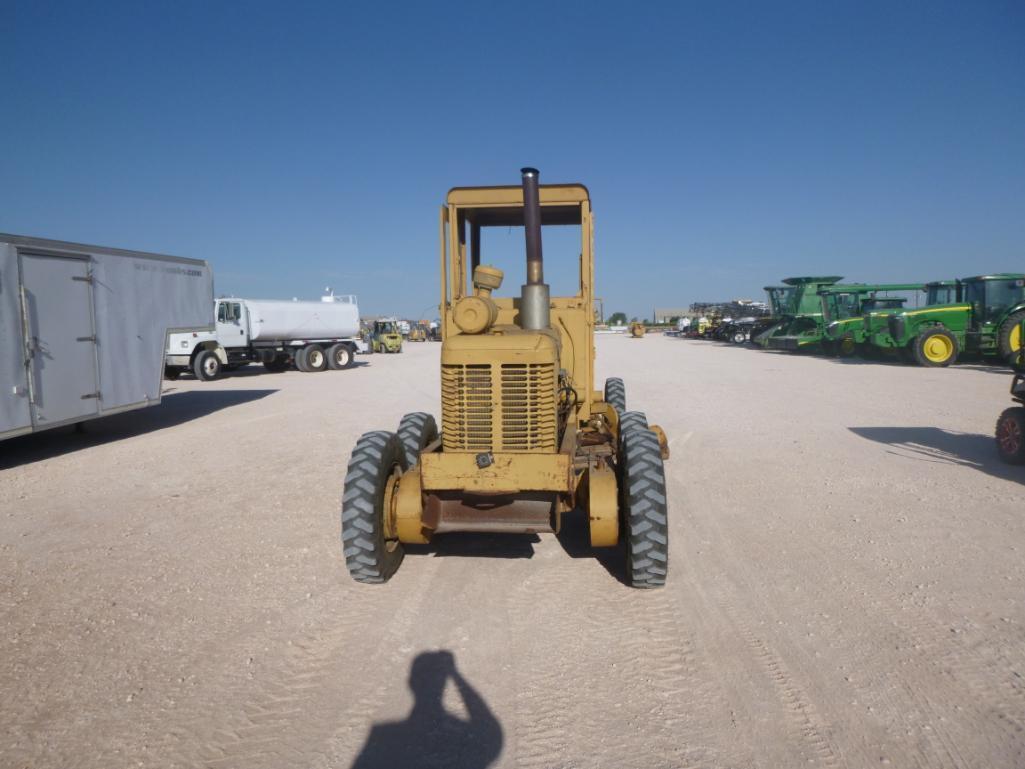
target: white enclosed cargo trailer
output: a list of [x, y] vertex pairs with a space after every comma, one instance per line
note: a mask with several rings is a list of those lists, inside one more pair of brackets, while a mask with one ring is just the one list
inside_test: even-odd
[[170, 332], [210, 333], [212, 326], [213, 276], [206, 261], [35, 238], [0, 234], [0, 439], [158, 404], [161, 398], [163, 355]]
[[261, 362], [270, 372], [281, 372], [291, 363], [301, 372], [318, 372], [327, 369], [344, 369], [353, 366], [355, 353], [367, 349], [359, 337], [360, 326], [358, 305], [355, 296], [332, 296], [316, 301], [255, 300], [229, 297], [217, 299], [215, 303], [216, 329], [208, 334], [191, 333], [171, 335], [168, 340], [165, 375], [172, 380], [188, 370], [201, 380], [213, 380], [224, 370], [229, 370], [254, 362]]

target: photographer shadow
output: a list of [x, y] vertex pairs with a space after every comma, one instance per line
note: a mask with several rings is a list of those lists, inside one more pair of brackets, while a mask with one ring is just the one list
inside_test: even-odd
[[[464, 679], [457, 669], [451, 651], [423, 652], [412, 661], [408, 683], [414, 695], [414, 707], [404, 721], [375, 724], [351, 769], [383, 769], [393, 767], [408, 769], [426, 769], [436, 767], [459, 767], [463, 769], [484, 769], [493, 764], [501, 752], [503, 737], [501, 725], [478, 692]], [[467, 715], [465, 719], [452, 714], [444, 707], [443, 697], [446, 686], [450, 679], [461, 699]]]

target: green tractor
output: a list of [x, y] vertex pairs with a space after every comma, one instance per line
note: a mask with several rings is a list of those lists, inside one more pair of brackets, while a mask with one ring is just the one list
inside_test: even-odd
[[[889, 318], [901, 310], [866, 308], [863, 318], [865, 349], [878, 352], [891, 351], [898, 352], [904, 357], [913, 359], [909, 349], [899, 346], [889, 332]], [[924, 289], [926, 294], [924, 308], [956, 303], [961, 300], [961, 283], [956, 280], [945, 280], [926, 283]]]
[[962, 352], [986, 355], [998, 354], [1009, 362], [1021, 347], [1022, 338], [1021, 323], [1025, 316], [1025, 275], [1016, 273], [1002, 273], [967, 278], [960, 281], [962, 300], [893, 314], [888, 319], [888, 331], [895, 347], [923, 366], [947, 366], [955, 362]]
[[867, 353], [869, 349], [870, 335], [865, 322], [865, 316], [881, 319], [903, 309], [907, 298], [899, 296], [878, 296], [879, 292], [894, 291], [922, 291], [926, 288], [924, 284], [879, 284], [875, 285], [856, 284], [852, 285], [835, 285], [819, 291], [823, 312], [821, 345], [841, 357], [848, 357], [857, 353]]
[[[822, 288], [833, 285], [843, 279], [839, 275], [825, 277], [794, 277], [783, 279], [784, 287], [765, 287], [777, 322], [764, 330], [752, 332], [752, 340], [762, 348], [783, 349], [799, 349], [799, 338], [804, 329], [818, 326], [821, 321], [822, 310], [818, 292]], [[795, 338], [791, 347], [791, 337]]]
[[380, 319], [374, 321], [371, 338], [372, 353], [401, 353], [403, 338], [395, 319]]

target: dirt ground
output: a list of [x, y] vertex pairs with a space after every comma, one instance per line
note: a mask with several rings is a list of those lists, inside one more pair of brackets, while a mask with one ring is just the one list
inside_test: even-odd
[[667, 588], [643, 593], [623, 586], [619, 551], [593, 557], [576, 516], [559, 537], [452, 536], [408, 555], [387, 586], [358, 586], [345, 573], [339, 541], [339, 498], [345, 463], [358, 433], [395, 426], [404, 411], [439, 410], [438, 344], [408, 344], [403, 355], [375, 355], [348, 372], [265, 374], [258, 366], [216, 383], [168, 382], [162, 406], [90, 424], [83, 435], [64, 430], [0, 443], [0, 766], [7, 767], [499, 767], [1025, 767], [1025, 469], [1001, 465], [990, 439], [995, 418], [1009, 404], [1007, 372], [975, 364], [944, 370], [784, 355], [702, 341], [598, 338], [599, 375], [626, 379], [629, 407], [643, 410], [670, 435], [671, 571]]

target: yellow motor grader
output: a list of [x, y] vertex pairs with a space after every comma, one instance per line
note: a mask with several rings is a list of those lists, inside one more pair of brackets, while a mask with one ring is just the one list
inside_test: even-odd
[[[651, 588], [665, 584], [668, 561], [668, 509], [663, 460], [669, 458], [665, 434], [639, 411], [627, 411], [624, 382], [619, 378], [606, 379], [603, 390], [594, 389], [593, 222], [588, 190], [581, 184], [539, 185], [537, 170], [525, 168], [519, 186], [452, 188], [441, 211], [441, 430], [432, 415], [420, 412], [404, 415], [396, 431], [372, 431], [359, 437], [348, 465], [342, 501], [341, 528], [344, 556], [351, 577], [363, 583], [385, 583], [403, 560], [403, 544], [424, 544], [447, 532], [558, 533], [563, 515], [579, 508], [587, 514], [592, 547], [624, 546], [627, 578], [634, 587]], [[542, 228], [576, 226], [581, 232], [578, 293], [553, 298], [543, 276]], [[482, 261], [481, 230], [491, 228], [524, 227], [526, 250], [526, 282], [515, 297], [496, 296], [505, 274]]]

